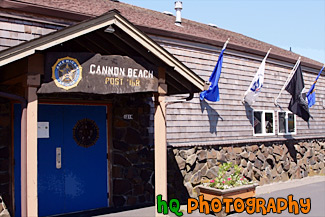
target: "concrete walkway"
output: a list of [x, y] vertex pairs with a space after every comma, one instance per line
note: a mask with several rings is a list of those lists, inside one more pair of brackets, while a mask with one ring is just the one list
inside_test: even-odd
[[[301, 186], [310, 185], [319, 182], [320, 186], [324, 186], [324, 189], [320, 189], [320, 193], [325, 190], [325, 176], [314, 176], [312, 177], [308, 177], [301, 179], [297, 180], [291, 180], [284, 182], [274, 183], [257, 187], [256, 191], [256, 195], [265, 197], [265, 195], [267, 196], [268, 194], [280, 192], [285, 192], [284, 190], [296, 189]], [[154, 206], [150, 207], [120, 212], [102, 215], [99, 217], [155, 217], [155, 207]], [[213, 215], [208, 215], [202, 214], [197, 211], [190, 214], [187, 213], [187, 205], [182, 205], [180, 209], [183, 213], [183, 217], [200, 217], [215, 216]], [[172, 212], [165, 216], [174, 217], [176, 216]], [[325, 201], [325, 196], [323, 193], [321, 196], [321, 201]], [[232, 214], [234, 215], [229, 215], [229, 217], [236, 216], [240, 214]], [[274, 214], [269, 214], [265, 216], [274, 216]], [[284, 216], [282, 215], [276, 214], [276, 216]], [[322, 214], [325, 216], [325, 213]], [[308, 190], [307, 193], [308, 195]], [[302, 215], [305, 216], [307, 215]]]

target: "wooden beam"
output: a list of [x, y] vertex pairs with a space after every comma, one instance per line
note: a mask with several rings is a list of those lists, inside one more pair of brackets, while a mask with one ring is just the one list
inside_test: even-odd
[[116, 36], [115, 34], [101, 32], [97, 31], [96, 34], [100, 36], [100, 38], [110, 44], [111, 48], [112, 49], [116, 51], [117, 51], [116, 54], [127, 55], [130, 57], [135, 56], [137, 53], [134, 49], [126, 44], [117, 37]]
[[183, 86], [184, 88], [188, 90], [189, 93], [192, 93], [193, 91], [193, 87], [187, 79], [186, 79], [176, 72], [174, 73], [168, 73], [168, 76], [173, 79], [179, 83], [179, 85]]
[[[113, 34], [117, 37], [122, 41], [135, 50], [145, 58], [149, 60], [149, 61], [159, 65], [165, 65], [164, 63], [159, 60], [154, 54], [148, 55], [149, 52], [145, 50], [146, 49], [128, 39], [124, 32], [121, 32], [123, 31], [117, 29], [115, 34]], [[169, 76], [179, 83], [179, 85], [183, 86], [184, 88], [188, 90], [188, 92], [192, 92], [192, 85], [188, 82], [186, 78], [184, 78], [176, 72], [174, 73], [168, 73], [168, 77]], [[166, 80], [166, 76], [164, 76], [165, 81]]]
[[159, 84], [165, 84], [166, 82], [166, 69], [162, 67], [158, 67], [158, 80]]
[[165, 105], [165, 101], [164, 103], [165, 97], [163, 96], [158, 96], [157, 94], [155, 102], [156, 104], [154, 119], [154, 124], [155, 140], [154, 138], [155, 144], [155, 161], [154, 159], [155, 165], [155, 207], [156, 217], [160, 216], [164, 216], [164, 215], [157, 213], [157, 196], [162, 194], [162, 200], [167, 201], [167, 147], [166, 134]]
[[[44, 56], [41, 54], [35, 54], [31, 56], [29, 56], [29, 57], [10, 64], [3, 67], [0, 74], [0, 84], [9, 85], [14, 85], [19, 83], [23, 83], [25, 85], [27, 79], [26, 74], [27, 73], [30, 75], [40, 75], [44, 74]], [[37, 77], [32, 78], [31, 76], [30, 79], [36, 79]]]
[[117, 28], [116, 29], [114, 35], [115, 36], [124, 43], [133, 49], [145, 58], [156, 65], [165, 66], [166, 64], [162, 61], [155, 55], [149, 51], [137, 42], [133, 41], [135, 40], [133, 39], [123, 31]]
[[0, 67], [0, 82], [5, 82], [3, 81], [11, 80], [24, 74], [27, 73], [28, 66], [28, 62], [26, 58], [14, 62], [10, 64]]
[[106, 49], [106, 46], [103, 46], [101, 43], [102, 39], [101, 41], [100, 38], [94, 34], [93, 33], [90, 37], [90, 35], [86, 35], [84, 36], [89, 42], [91, 44], [97, 48], [97, 49], [101, 50], [105, 53], [108, 54], [112, 54], [112, 52]]
[[89, 42], [85, 42], [87, 41], [81, 37], [81, 38], [76, 39], [78, 40], [73, 41], [78, 45], [90, 52], [95, 53], [96, 53], [96, 51], [92, 49], [85, 45]]
[[33, 75], [28, 75], [27, 78], [27, 86], [30, 87], [39, 87], [40, 85], [40, 74], [37, 74]]
[[28, 57], [28, 73], [34, 75], [39, 74], [43, 75], [44, 73], [44, 55], [42, 54], [34, 54]]
[[[155, 161], [154, 159], [155, 165], [155, 217], [164, 216], [157, 212], [157, 196], [162, 194], [162, 200], [167, 201], [167, 150], [166, 127], [166, 109], [164, 93], [155, 94], [155, 104], [154, 127], [154, 132], [155, 140], [154, 138]], [[158, 77], [159, 83], [158, 90], [163, 89], [165, 85], [165, 79], [166, 73], [165, 68], [159, 67], [158, 72]]]
[[5, 85], [14, 85], [18, 83], [25, 83], [27, 78], [26, 79], [26, 74], [22, 74], [15, 77], [11, 78], [10, 78], [4, 81], [1, 81], [0, 84]]
[[37, 176], [37, 161], [38, 163], [37, 154], [37, 120], [38, 108], [37, 87], [27, 87], [27, 127], [26, 131], [27, 139], [26, 155], [27, 155], [26, 163], [27, 167], [27, 216], [38, 216], [38, 191], [37, 187], [38, 183]]
[[166, 95], [167, 93], [166, 75], [166, 71], [165, 68], [161, 67], [158, 67], [158, 93], [162, 95]]
[[168, 79], [168, 94], [170, 94], [170, 88], [174, 88], [177, 94], [178, 93], [182, 93], [184, 92], [184, 88], [181, 86], [183, 85], [181, 85], [173, 79]]
[[26, 146], [24, 149], [26, 152], [26, 164], [25, 168], [27, 187], [26, 193], [27, 211], [27, 216], [38, 216], [38, 172], [37, 143], [37, 132], [38, 102], [37, 89], [40, 85], [40, 78], [41, 74], [44, 74], [44, 59], [43, 55], [39, 55], [35, 54], [27, 58], [28, 60], [28, 66], [26, 84], [27, 88], [26, 89], [27, 109], [26, 112], [27, 116], [26, 125]]

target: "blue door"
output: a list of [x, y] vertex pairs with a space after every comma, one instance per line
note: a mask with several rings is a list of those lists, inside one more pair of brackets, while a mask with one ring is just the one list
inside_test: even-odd
[[38, 111], [38, 122], [48, 124], [49, 135], [38, 138], [38, 188], [39, 216], [44, 216], [71, 212], [92, 209], [108, 206], [107, 192], [107, 138], [106, 115], [106, 106], [57, 105], [46, 105], [40, 104]]

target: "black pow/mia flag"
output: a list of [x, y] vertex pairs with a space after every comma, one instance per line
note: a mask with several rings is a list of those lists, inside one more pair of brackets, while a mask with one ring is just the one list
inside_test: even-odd
[[302, 92], [304, 88], [304, 82], [300, 63], [295, 72], [285, 89], [287, 91], [292, 95], [288, 108], [290, 111], [300, 117], [307, 122], [309, 121], [310, 116], [309, 112], [308, 103], [306, 100], [306, 93], [302, 93]]

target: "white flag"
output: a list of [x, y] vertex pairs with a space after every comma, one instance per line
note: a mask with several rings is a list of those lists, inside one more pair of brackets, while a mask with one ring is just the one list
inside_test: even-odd
[[248, 103], [249, 105], [253, 105], [257, 98], [259, 93], [261, 92], [261, 88], [263, 87], [264, 77], [265, 66], [267, 57], [270, 51], [271, 50], [269, 50], [262, 62], [250, 85], [248, 89], [245, 93], [244, 97], [244, 101]]

